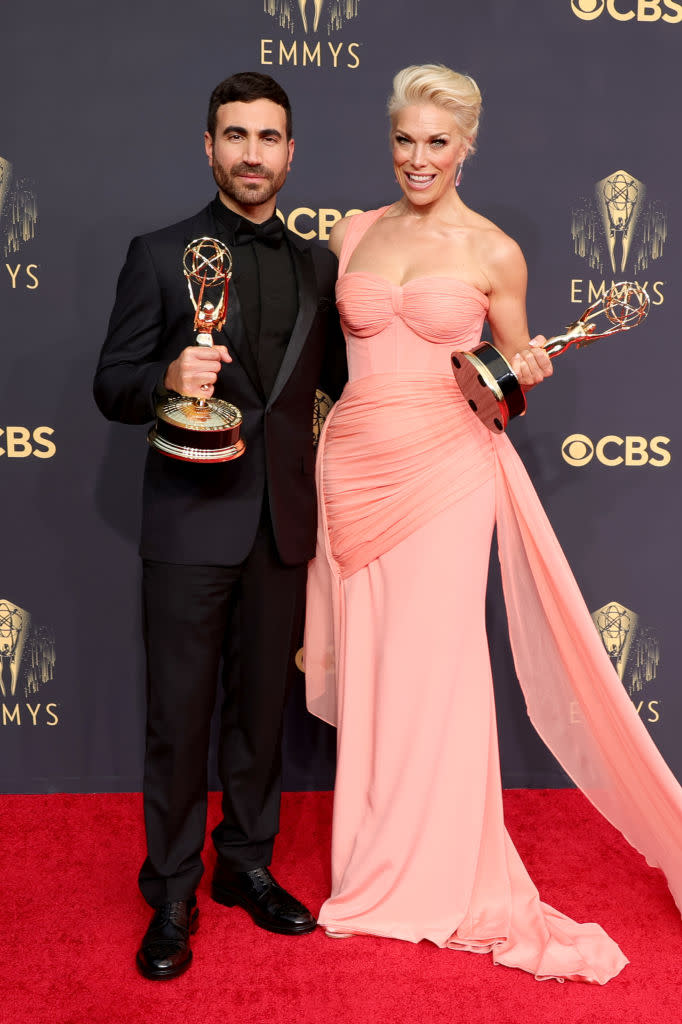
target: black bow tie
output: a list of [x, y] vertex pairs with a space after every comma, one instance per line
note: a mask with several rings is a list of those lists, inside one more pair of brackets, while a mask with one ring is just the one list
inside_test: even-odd
[[283, 225], [279, 218], [274, 217], [263, 224], [258, 224], [245, 220], [241, 221], [235, 232], [235, 245], [241, 245], [256, 241], [260, 241], [272, 247], [279, 247], [284, 237]]

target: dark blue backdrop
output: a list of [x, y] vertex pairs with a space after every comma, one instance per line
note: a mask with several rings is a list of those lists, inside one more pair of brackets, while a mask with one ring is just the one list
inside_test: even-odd
[[[145, 430], [106, 424], [90, 399], [90, 381], [129, 237], [179, 219], [202, 206], [214, 191], [201, 143], [207, 99], [217, 81], [236, 70], [261, 69], [279, 78], [293, 100], [297, 149], [292, 174], [281, 198], [281, 211], [295, 230], [324, 238], [337, 215], [390, 202], [396, 196], [388, 152], [385, 104], [394, 71], [409, 63], [437, 60], [474, 75], [483, 89], [485, 108], [477, 156], [467, 163], [462, 196], [521, 242], [530, 267], [529, 312], [532, 331], [554, 332], [576, 316], [602, 282], [625, 276], [649, 283], [653, 302], [650, 318], [637, 332], [564, 357], [551, 384], [532, 395], [531, 413], [511, 430], [606, 640], [620, 647], [618, 671], [672, 770], [682, 777], [682, 755], [676, 742], [681, 718], [678, 513], [680, 493], [677, 419], [680, 229], [678, 113], [682, 3], [594, 0], [480, 0], [476, 3], [325, 0], [316, 31], [307, 0], [307, 32], [298, 0], [201, 0], [95, 5], [77, 0], [36, 0], [29, 10], [14, 4], [3, 12], [2, 111], [0, 123], [0, 282], [3, 370], [0, 386], [0, 682], [0, 788], [7, 793], [139, 789], [142, 752], [143, 681], [136, 549]], [[528, 726], [511, 665], [495, 573], [488, 607], [506, 785], [561, 785], [564, 779]], [[288, 710], [285, 783], [291, 788], [328, 787], [333, 775], [333, 732], [305, 715], [299, 688]], [[613, 222], [627, 220], [627, 258], [623, 273], [611, 264]]]

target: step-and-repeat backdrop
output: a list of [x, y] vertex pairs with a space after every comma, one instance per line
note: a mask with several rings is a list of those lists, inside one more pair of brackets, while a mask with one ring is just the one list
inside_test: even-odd
[[[385, 105], [394, 72], [407, 64], [437, 61], [474, 75], [485, 103], [478, 154], [465, 165], [462, 198], [517, 239], [528, 258], [530, 330], [555, 334], [616, 280], [634, 279], [649, 289], [651, 314], [637, 330], [560, 357], [553, 380], [531, 395], [529, 414], [509, 429], [558, 533], [622, 683], [671, 768], [682, 778], [680, 670], [682, 663], [682, 598], [680, 594], [680, 296], [682, 292], [679, 103], [682, 86], [682, 0], [235, 0], [119, 0], [114, 5], [72, 0], [39, 0], [2, 11], [0, 138], [0, 286], [2, 337], [0, 394], [0, 787], [6, 792], [138, 790], [143, 744], [143, 685], [137, 540], [145, 429], [108, 424], [91, 399], [91, 379], [129, 238], [190, 215], [212, 197], [215, 188], [202, 151], [205, 112], [212, 87], [231, 72], [252, 69], [273, 74], [291, 94], [297, 153], [279, 208], [291, 229], [324, 245], [333, 222], [349, 211], [366, 209], [395, 200]], [[565, 779], [528, 724], [511, 663], [493, 557], [488, 622], [495, 673], [505, 785], [563, 785]], [[333, 781], [334, 732], [304, 714], [301, 676], [287, 712], [285, 784], [290, 788], [328, 787]]]

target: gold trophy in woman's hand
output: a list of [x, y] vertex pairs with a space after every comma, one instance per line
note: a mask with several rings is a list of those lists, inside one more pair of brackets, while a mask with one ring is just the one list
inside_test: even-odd
[[[150, 445], [164, 454], [183, 461], [212, 463], [229, 461], [242, 455], [246, 444], [240, 436], [242, 414], [236, 406], [224, 400], [213, 397], [206, 399], [177, 395], [162, 400], [156, 407], [156, 420], [147, 437]], [[230, 252], [224, 244], [215, 238], [203, 237], [190, 242], [183, 253], [183, 272], [188, 284], [190, 299], [195, 311], [194, 324], [196, 345], [213, 346], [212, 332], [222, 330], [227, 312], [228, 292], [232, 263]], [[196, 297], [194, 289], [199, 286]]]
[[[503, 432], [511, 419], [526, 412], [525, 393], [508, 360], [490, 343], [485, 342], [468, 352], [453, 352], [451, 357], [454, 375], [460, 388], [470, 407], [492, 432]], [[582, 348], [601, 338], [635, 327], [646, 318], [650, 303], [646, 290], [637, 283], [621, 282], [614, 285], [586, 309], [579, 319], [568, 326], [563, 334], [550, 337], [542, 347], [552, 359], [574, 344]], [[606, 321], [599, 326], [598, 317], [604, 317]]]

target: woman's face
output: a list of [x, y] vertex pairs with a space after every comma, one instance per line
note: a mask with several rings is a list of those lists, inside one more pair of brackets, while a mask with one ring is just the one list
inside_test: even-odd
[[394, 168], [397, 180], [404, 194], [411, 204], [422, 206], [428, 206], [453, 189], [457, 169], [464, 159], [468, 148], [468, 142], [461, 136], [454, 117], [449, 111], [430, 103], [424, 103], [403, 108], [394, 115], [391, 134]]

